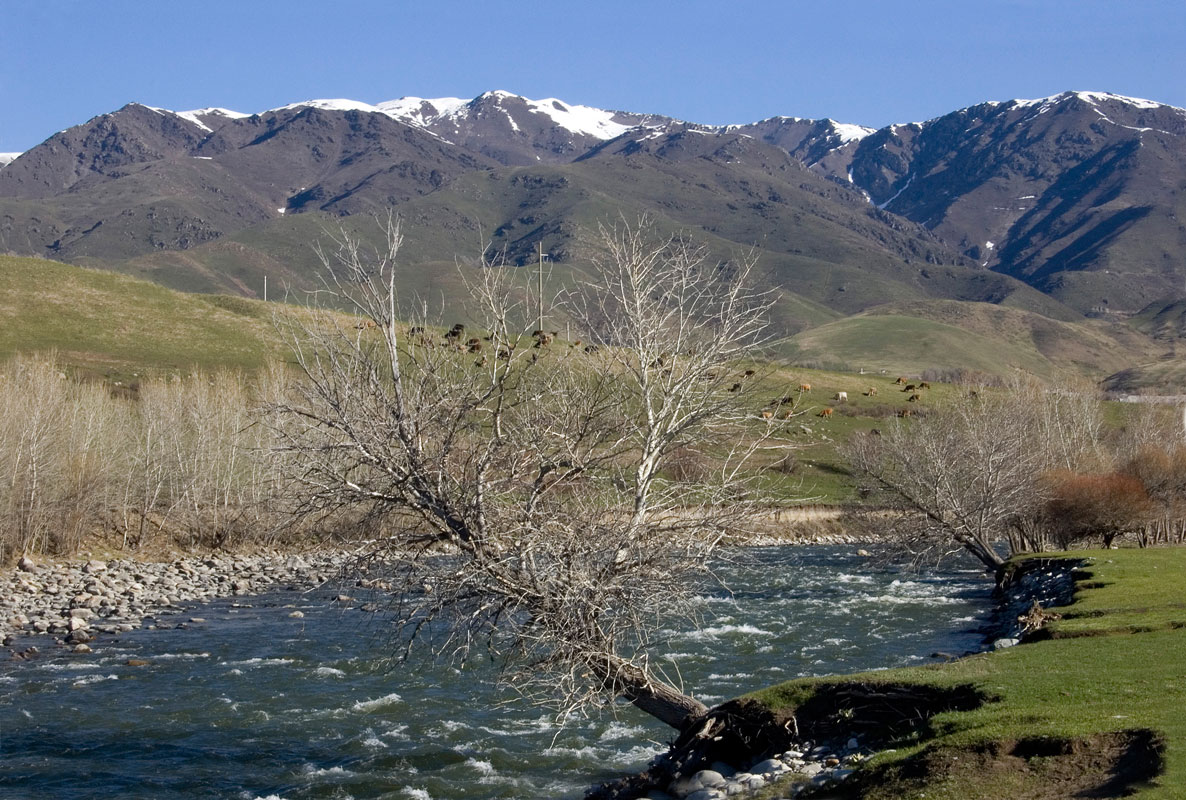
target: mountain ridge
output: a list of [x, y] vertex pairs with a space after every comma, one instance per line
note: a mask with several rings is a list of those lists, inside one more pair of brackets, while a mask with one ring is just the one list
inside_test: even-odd
[[786, 298], [785, 333], [884, 304], [947, 301], [997, 302], [1066, 322], [1094, 317], [1121, 323], [1147, 308], [1168, 306], [1186, 297], [1186, 111], [1166, 104], [1097, 91], [1071, 91], [1032, 100], [987, 101], [921, 122], [871, 127], [780, 115], [741, 125], [704, 125], [662, 115], [609, 110], [491, 90], [471, 99], [404, 97], [374, 105], [346, 99], [307, 100], [252, 115], [215, 107], [180, 112], [133, 103], [58, 133], [0, 168], [0, 250], [122, 270], [190, 290], [256, 293], [264, 275], [282, 275], [298, 289], [313, 282], [309, 242], [327, 230], [393, 208], [409, 222], [409, 285], [451, 292], [451, 282], [422, 276], [490, 244], [515, 264], [531, 264], [541, 245], [561, 269], [576, 269], [594, 251], [597, 225], [622, 215], [651, 214], [664, 229], [706, 239], [720, 256], [753, 246], [768, 266], [767, 279]]

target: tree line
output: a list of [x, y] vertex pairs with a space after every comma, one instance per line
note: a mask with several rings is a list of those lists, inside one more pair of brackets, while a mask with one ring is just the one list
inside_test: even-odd
[[875, 434], [857, 435], [842, 448], [868, 504], [893, 512], [879, 517], [876, 524], [890, 530], [902, 544], [920, 556], [942, 554], [954, 548], [965, 551], [995, 572], [1011, 554], [1065, 549], [1086, 544], [1108, 547], [1125, 534], [1141, 545], [1184, 541], [1186, 534], [1186, 444], [1177, 415], [1155, 407], [1132, 405], [1122, 425], [1104, 425], [1105, 406], [1090, 386], [1075, 392], [1025, 380], [1014, 380], [992, 390], [970, 389], [962, 399], [924, 417], [895, 421]]
[[106, 534], [130, 550], [160, 545], [202, 548], [271, 543], [288, 534], [284, 512], [272, 502], [286, 479], [270, 454], [273, 433], [259, 422], [258, 409], [271, 396], [285, 391], [286, 372], [276, 366], [251, 376], [231, 371], [142, 381], [134, 398], [114, 395], [103, 383], [70, 379], [51, 355], [17, 357], [0, 367], [0, 564], [22, 554], [68, 554], [75, 551], [89, 534]]

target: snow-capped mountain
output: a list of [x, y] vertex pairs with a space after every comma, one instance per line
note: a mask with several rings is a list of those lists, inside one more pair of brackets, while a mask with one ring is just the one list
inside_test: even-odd
[[1159, 103], [1106, 93], [1078, 91], [1038, 99], [983, 103], [922, 123], [890, 126], [862, 139], [850, 155], [848, 176], [880, 207], [922, 224], [985, 266], [1021, 278], [1084, 311], [1137, 308], [1178, 287], [1175, 281], [1186, 275], [1186, 230], [1176, 221], [1186, 208], [1180, 189], [1186, 186], [1186, 110]]
[[403, 122], [431, 132], [449, 142], [475, 150], [504, 164], [525, 166], [542, 163], [564, 163], [573, 160], [601, 142], [615, 138], [638, 126], [668, 125], [677, 121], [657, 115], [605, 110], [588, 106], [570, 104], [555, 98], [535, 100], [502, 91], [490, 91], [468, 101], [457, 98], [426, 99], [410, 97], [379, 104], [378, 108]]
[[[735, 237], [738, 243], [775, 242], [794, 257], [878, 261], [868, 256], [795, 246], [818, 235], [879, 249], [898, 264], [898, 280], [917, 281], [901, 263], [966, 264], [1023, 280], [1080, 312], [1130, 311], [1179, 290], [1186, 278], [1186, 230], [1179, 221], [1186, 212], [1186, 111], [1161, 103], [1099, 92], [1067, 92], [1047, 98], [980, 103], [927, 121], [873, 129], [835, 121], [780, 116], [738, 125], [710, 126], [647, 113], [615, 111], [492, 90], [473, 99], [408, 97], [372, 104], [346, 99], [309, 100], [253, 114], [212, 107], [182, 112], [133, 104], [57, 134], [8, 163], [0, 155], [0, 198], [6, 198], [0, 245], [63, 259], [114, 259], [199, 246], [308, 211], [340, 215], [436, 203], [427, 220], [450, 220], [451, 231], [488, 231], [507, 245], [553, 235], [576, 243], [583, 215], [608, 213], [624, 201], [669, 216], [672, 223]], [[1014, 291], [1012, 283], [974, 290], [957, 281], [943, 291], [999, 299]], [[855, 296], [852, 282], [824, 291], [815, 301], [851, 306]], [[573, 252], [556, 240], [555, 253]]]

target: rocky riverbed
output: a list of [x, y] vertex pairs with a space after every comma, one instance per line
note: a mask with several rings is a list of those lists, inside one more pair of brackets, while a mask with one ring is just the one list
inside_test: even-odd
[[17, 636], [44, 634], [83, 653], [96, 635], [126, 632], [137, 628], [173, 624], [157, 619], [214, 598], [258, 593], [275, 587], [309, 588], [338, 577], [354, 557], [338, 550], [296, 555], [217, 555], [183, 558], [167, 562], [144, 562], [129, 560], [37, 563], [27, 557], [0, 576], [0, 640], [8, 647]]
[[862, 748], [857, 738], [851, 738], [843, 748], [825, 745], [813, 746], [809, 742], [798, 750], [789, 750], [774, 758], [765, 759], [739, 771], [728, 764], [716, 763], [710, 768], [673, 781], [665, 791], [653, 790], [642, 796], [642, 800], [723, 800], [728, 797], [745, 796], [776, 784], [781, 798], [794, 798], [810, 788], [816, 788], [843, 781], [851, 775], [856, 767], [870, 755], [871, 751]]

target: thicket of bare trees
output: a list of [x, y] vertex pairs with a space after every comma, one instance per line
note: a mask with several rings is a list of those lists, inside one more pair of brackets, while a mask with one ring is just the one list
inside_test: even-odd
[[906, 512], [896, 520], [906, 535], [906, 541], [922, 552], [964, 549], [994, 572], [1008, 557], [997, 548], [1004, 541], [1012, 552], [1042, 549], [1040, 528], [1034, 524], [1036, 511], [1043, 501], [1038, 476], [1049, 470], [1086, 470], [1104, 458], [1098, 401], [1085, 394], [1045, 392], [1041, 386], [1014, 384], [1006, 389], [973, 393], [945, 410], [920, 419], [895, 422], [879, 436], [858, 436], [844, 450], [857, 475], [884, 505]]
[[1131, 533], [1139, 544], [1170, 540], [1181, 529], [1186, 509], [1186, 450], [1179, 431], [1147, 422], [1158, 415], [1142, 407], [1126, 430], [1108, 433], [1102, 423], [1102, 401], [1091, 391], [1053, 391], [1040, 385], [1015, 382], [989, 391], [976, 392], [923, 418], [897, 421], [877, 436], [858, 436], [844, 448], [848, 461], [876, 503], [902, 513], [891, 518], [906, 545], [922, 555], [964, 549], [994, 572], [1011, 553], [1063, 549], [1086, 542], [1110, 546], [1117, 537]]
[[[762, 335], [767, 299], [746, 288], [750, 262], [721, 264], [685, 240], [661, 237], [646, 223], [603, 230], [604, 256], [574, 290], [560, 297], [538, 298], [516, 270], [485, 261], [462, 270], [474, 298], [472, 326], [446, 346], [400, 323], [393, 266], [401, 244], [398, 226], [389, 224], [385, 251], [365, 252], [349, 237], [322, 254], [330, 288], [376, 326], [351, 326], [332, 313], [293, 316], [290, 340], [303, 373], [294, 401], [275, 404], [273, 421], [294, 486], [294, 510], [305, 516], [361, 508], [382, 527], [381, 549], [392, 573], [397, 614], [419, 640], [457, 658], [477, 647], [502, 661], [507, 682], [537, 700], [554, 702], [563, 716], [622, 698], [678, 729], [707, 710], [648, 658], [659, 628], [694, 612], [693, 599], [720, 538], [760, 505], [744, 467], [768, 428], [738, 405], [734, 362]], [[580, 343], [561, 343], [535, 327], [540, 300], [579, 329]], [[681, 468], [698, 452], [698, 470]]]
[[0, 366], [0, 564], [19, 554], [72, 553], [88, 533], [104, 532], [118, 536], [122, 545], [136, 547], [170, 539], [184, 546], [217, 546], [264, 540], [274, 534], [281, 518], [265, 501], [278, 490], [267, 427], [255, 424], [254, 408], [283, 381], [283, 373], [275, 368], [250, 381], [240, 374], [224, 373], [146, 382], [140, 386], [138, 400], [113, 397], [105, 386], [68, 379], [51, 357], [20, 357]]

